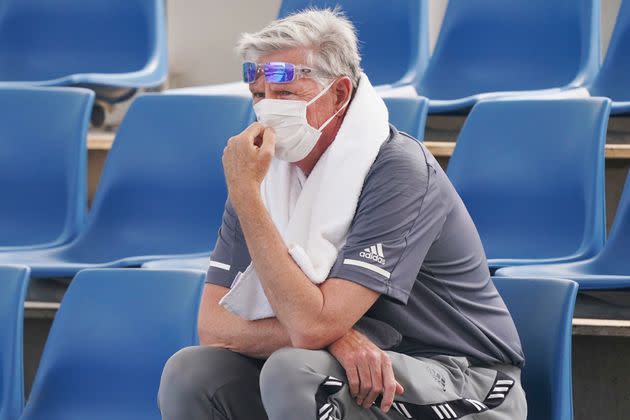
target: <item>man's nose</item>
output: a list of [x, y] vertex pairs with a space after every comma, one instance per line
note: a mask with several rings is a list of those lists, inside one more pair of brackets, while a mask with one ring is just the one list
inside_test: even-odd
[[271, 88], [270, 84], [266, 82], [264, 82], [265, 86], [265, 98], [272, 99], [277, 99], [277, 95], [275, 94]]

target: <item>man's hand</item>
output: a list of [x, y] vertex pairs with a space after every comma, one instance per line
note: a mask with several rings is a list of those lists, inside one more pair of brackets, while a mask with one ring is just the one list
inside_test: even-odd
[[225, 148], [222, 159], [230, 200], [236, 209], [245, 204], [252, 195], [260, 193], [260, 185], [267, 173], [273, 157], [275, 148], [275, 133], [272, 128], [265, 128], [262, 124], [255, 122], [238, 135], [229, 139]]
[[352, 328], [347, 334], [329, 346], [328, 350], [339, 362], [345, 370], [349, 385], [351, 396], [356, 399], [357, 404], [365, 408], [370, 408], [378, 396], [382, 393], [381, 411], [388, 412], [396, 394], [401, 395], [404, 391], [403, 387], [395, 380], [392, 365], [389, 356], [375, 345], [365, 336]]

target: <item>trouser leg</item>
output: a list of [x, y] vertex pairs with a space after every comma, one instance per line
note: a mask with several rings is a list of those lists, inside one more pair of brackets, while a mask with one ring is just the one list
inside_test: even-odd
[[[511, 378], [492, 369], [470, 368], [467, 359], [443, 356], [434, 358], [415, 358], [388, 351], [397, 381], [405, 388], [404, 394], [397, 397], [392, 409], [386, 414], [381, 412], [376, 404], [367, 410], [358, 405], [349, 393], [344, 370], [329, 352], [295, 349], [283, 349], [273, 354], [264, 365], [260, 377], [261, 394], [265, 409], [270, 420], [290, 419], [294, 418], [327, 420], [384, 419], [454, 419], [467, 416], [471, 419], [526, 419], [526, 405], [518, 378]], [[504, 398], [495, 397], [488, 400], [495, 388], [501, 391]]]
[[261, 362], [224, 349], [198, 346], [183, 349], [171, 357], [166, 364], [162, 375], [158, 397], [158, 404], [164, 420], [263, 420], [267, 418], [260, 398], [259, 381]]

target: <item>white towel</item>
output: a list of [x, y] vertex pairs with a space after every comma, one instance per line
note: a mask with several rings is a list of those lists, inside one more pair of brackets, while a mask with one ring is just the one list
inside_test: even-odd
[[[388, 113], [387, 108], [370, 83], [367, 76], [362, 74], [357, 90], [335, 139], [322, 156], [309, 176], [305, 178], [300, 169], [294, 165], [278, 159], [273, 159], [270, 169], [261, 186], [262, 199], [295, 262], [313, 283], [319, 284], [326, 280], [339, 252], [345, 243], [356, 209], [365, 178], [379, 151], [389, 134]], [[247, 320], [252, 320], [273, 317], [274, 313], [265, 295], [254, 267], [251, 263], [244, 272], [237, 275], [230, 290], [219, 303], [226, 308]]]

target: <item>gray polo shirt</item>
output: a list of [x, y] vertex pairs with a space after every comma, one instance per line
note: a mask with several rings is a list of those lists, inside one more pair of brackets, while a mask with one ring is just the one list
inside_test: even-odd
[[[431, 153], [418, 141], [392, 127], [389, 138], [383, 145], [366, 178], [346, 244], [341, 250], [329, 276], [358, 283], [382, 294], [365, 316], [393, 331], [398, 338], [390, 349], [414, 356], [449, 355], [466, 356], [475, 363], [523, 365], [523, 356], [519, 338], [509, 313], [491, 281], [486, 258], [478, 233], [460, 197]], [[237, 273], [245, 270], [251, 261], [236, 213], [227, 201], [218, 240], [212, 254], [206, 282], [229, 287]]]

